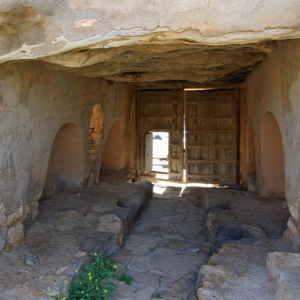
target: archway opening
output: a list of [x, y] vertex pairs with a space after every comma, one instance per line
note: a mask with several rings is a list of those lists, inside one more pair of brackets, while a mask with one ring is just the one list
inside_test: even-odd
[[123, 124], [121, 120], [116, 120], [113, 124], [108, 133], [108, 134], [105, 146], [103, 151], [102, 158], [101, 170], [111, 170], [118, 171], [122, 169], [123, 145], [124, 140], [123, 135]]
[[62, 126], [57, 133], [53, 143], [48, 165], [47, 177], [43, 192], [43, 197], [52, 195], [57, 192], [68, 191], [77, 191], [82, 188], [84, 181], [83, 143], [81, 131], [77, 124], [69, 123]]
[[260, 146], [260, 164], [261, 168], [260, 175], [260, 184], [259, 191], [261, 196], [268, 197], [274, 196], [279, 197], [285, 197], [285, 182], [284, 153], [281, 133], [277, 122], [273, 114], [268, 111], [264, 116], [261, 123]]

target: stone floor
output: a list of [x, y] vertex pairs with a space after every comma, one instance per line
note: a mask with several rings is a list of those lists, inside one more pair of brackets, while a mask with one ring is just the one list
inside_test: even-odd
[[[289, 215], [288, 210], [281, 207], [282, 199], [261, 199], [254, 193], [222, 189], [207, 189], [185, 185], [155, 184], [153, 199], [148, 203], [151, 193], [148, 181], [131, 184], [116, 178], [107, 176], [108, 180], [80, 194], [58, 194], [41, 202], [39, 219], [26, 231], [26, 239], [22, 245], [0, 255], [0, 300], [48, 300], [47, 287], [57, 283], [72, 280], [76, 268], [80, 269], [90, 258], [96, 250], [111, 254], [117, 262], [120, 275], [123, 271], [133, 278], [132, 286], [119, 282], [110, 300], [148, 300], [158, 298], [166, 300], [270, 300], [285, 300], [285, 297], [274, 298], [275, 292], [265, 268], [268, 252], [291, 252], [291, 245], [282, 236]], [[99, 220], [107, 220], [108, 216], [118, 220], [117, 225], [122, 223], [124, 227], [112, 226]], [[129, 233], [135, 218], [137, 218], [135, 225]], [[127, 236], [124, 246], [122, 234]], [[280, 294], [287, 295], [286, 291], [280, 290]], [[272, 272], [277, 279], [277, 270]]]
[[[207, 217], [206, 224], [210, 240], [214, 241], [213, 252], [207, 264], [203, 266], [199, 272], [199, 284], [197, 294], [199, 300], [273, 300], [298, 300], [300, 297], [283, 297], [277, 298], [275, 295], [276, 287], [272, 278], [266, 268], [268, 253], [280, 252], [283, 257], [288, 253], [293, 252], [292, 243], [283, 236], [289, 216], [288, 208], [283, 208], [283, 198], [261, 198], [255, 193], [234, 190], [206, 189], [202, 192], [203, 203], [207, 209]], [[300, 292], [299, 280], [295, 280], [296, 284], [289, 286], [290, 290], [283, 295], [294, 295], [293, 288], [298, 289], [298, 296]], [[293, 278], [298, 276], [289, 276], [289, 282]]]
[[154, 197], [126, 241], [123, 249], [112, 256], [118, 263], [121, 272], [125, 272], [133, 278], [133, 284], [129, 286], [125, 284], [118, 288], [113, 295], [112, 300], [147, 300], [157, 296], [163, 299], [178, 300], [196, 299], [195, 288], [200, 267], [208, 261], [212, 244], [205, 233], [205, 223], [206, 215], [199, 196], [200, 188], [194, 188], [170, 187], [155, 185], [154, 190]]
[[[56, 294], [55, 283], [64, 295], [70, 283], [76, 275], [74, 271], [81, 268], [90, 261], [94, 252], [101, 252], [108, 255], [116, 251], [116, 249], [122, 246], [124, 238], [131, 228], [133, 223], [152, 196], [152, 186], [150, 182], [140, 181], [133, 183], [129, 183], [124, 180], [112, 178], [78, 194], [62, 193], [40, 200], [40, 214], [36, 222], [26, 230], [25, 239], [20, 247], [12, 247], [10, 251], [1, 253], [0, 258], [0, 300], [48, 300], [50, 294]], [[48, 289], [52, 289], [49, 294]]]

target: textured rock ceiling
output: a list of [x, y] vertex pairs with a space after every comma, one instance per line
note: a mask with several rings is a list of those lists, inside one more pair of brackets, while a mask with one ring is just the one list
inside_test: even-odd
[[45, 61], [62, 66], [52, 66], [53, 69], [63, 70], [77, 75], [89, 77], [102, 77], [114, 81], [118, 81], [140, 83], [151, 83], [159, 81], [187, 81], [209, 85], [219, 86], [225, 84], [240, 82], [244, 80], [246, 75], [260, 62], [268, 58], [268, 54], [276, 49], [276, 42], [261, 42], [261, 43], [242, 45], [214, 46], [210, 46], [190, 44], [174, 44], [162, 45], [152, 44], [93, 50], [83, 49], [42, 59]]
[[300, 1], [290, 0], [188, 0], [116, 0], [112, 1], [96, 0], [0, 0], [0, 63], [24, 60], [43, 60], [48, 68], [60, 70], [81, 76], [100, 77], [115, 81], [132, 82], [139, 85], [163, 83], [172, 81], [196, 83], [201, 86], [221, 86], [243, 81], [247, 75], [257, 64], [266, 59], [270, 53], [276, 49], [276, 40], [300, 38]]

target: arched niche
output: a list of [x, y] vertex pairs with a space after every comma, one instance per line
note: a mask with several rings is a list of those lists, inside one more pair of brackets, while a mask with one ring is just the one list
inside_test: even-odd
[[48, 196], [57, 192], [66, 191], [76, 191], [82, 188], [84, 181], [84, 166], [83, 143], [81, 130], [77, 124], [69, 123], [62, 126], [57, 133], [53, 143], [49, 160], [46, 181], [43, 192], [43, 197]]
[[283, 197], [285, 196], [285, 176], [284, 157], [284, 153], [281, 133], [277, 122], [274, 116], [271, 112], [267, 112], [264, 116], [261, 123], [260, 140], [260, 184], [259, 191], [261, 196], [268, 197], [272, 196]]

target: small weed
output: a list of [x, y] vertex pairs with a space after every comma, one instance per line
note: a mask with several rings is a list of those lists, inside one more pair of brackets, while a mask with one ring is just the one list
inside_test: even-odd
[[[124, 282], [129, 285], [132, 285], [133, 278], [124, 273], [119, 276], [115, 276], [118, 269], [116, 265], [115, 266], [115, 261], [106, 257], [102, 257], [100, 253], [94, 253], [93, 260], [91, 264], [84, 266], [85, 272], [81, 272], [78, 278], [74, 280], [70, 287], [69, 294], [68, 298], [65, 297], [61, 298], [59, 294], [59, 289], [56, 283], [54, 283], [54, 291], [49, 286], [47, 289], [49, 293], [56, 291], [58, 294], [54, 293], [54, 294], [50, 296], [54, 299], [67, 300], [104, 300], [109, 297], [111, 292], [117, 288], [117, 285], [113, 282], [117, 279]], [[157, 292], [151, 295], [151, 299], [158, 298], [162, 298], [161, 293]], [[148, 252], [153, 252], [155, 249], [151, 247]], [[68, 288], [69, 284], [68, 281], [64, 281], [65, 284]], [[78, 273], [78, 270], [75, 270], [75, 273]], [[161, 283], [161, 279], [159, 279], [159, 284]]]
[[[109, 297], [110, 293], [117, 288], [117, 285], [114, 283], [116, 279], [123, 281], [127, 284], [131, 284], [133, 279], [129, 276], [123, 272], [120, 276], [115, 276], [118, 269], [116, 265], [115, 266], [115, 261], [106, 257], [102, 257], [100, 253], [94, 253], [93, 260], [91, 264], [84, 266], [85, 272], [81, 272], [78, 278], [74, 280], [70, 287], [69, 294], [69, 298], [63, 297], [64, 298], [59, 297], [59, 293], [55, 295], [59, 290], [57, 285], [58, 284], [54, 283], [54, 291], [49, 286], [47, 289], [49, 293], [56, 291], [55, 294], [51, 295], [53, 299], [68, 300], [103, 300]], [[65, 281], [67, 288], [69, 284]], [[75, 273], [78, 273], [78, 270], [75, 270]]]
[[124, 273], [123, 273], [119, 276], [117, 276], [117, 278], [119, 281], [123, 281], [124, 282], [128, 285], [131, 285], [133, 280], [133, 278]]
[[155, 292], [157, 293], [153, 293], [151, 296], [151, 299], [158, 298], [162, 298], [161, 293], [159, 292]]
[[117, 266], [114, 265], [115, 262], [113, 260], [106, 257], [103, 257], [99, 254], [95, 253], [93, 257], [93, 262], [89, 265], [85, 265], [84, 267], [87, 272], [81, 273], [79, 277], [73, 283], [70, 288], [69, 295], [69, 300], [76, 300], [80, 299], [87, 300], [103, 300], [117, 287], [114, 283], [115, 274], [117, 271]]

